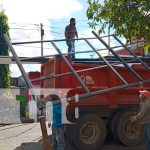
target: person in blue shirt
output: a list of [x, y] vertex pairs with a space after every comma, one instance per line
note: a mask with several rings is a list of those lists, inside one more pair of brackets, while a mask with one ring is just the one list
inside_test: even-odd
[[51, 123], [48, 123], [49, 128], [51, 125], [52, 131], [52, 149], [55, 150], [64, 150], [65, 146], [64, 137], [64, 126], [62, 122], [62, 117], [63, 113], [61, 101], [60, 103], [55, 103], [58, 101], [60, 101], [60, 99], [58, 95], [52, 94], [43, 99], [53, 102], [52, 103], [52, 105], [50, 109], [52, 110], [52, 119]]

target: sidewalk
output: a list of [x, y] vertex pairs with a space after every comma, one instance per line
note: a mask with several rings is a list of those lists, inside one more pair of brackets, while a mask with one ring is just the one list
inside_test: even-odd
[[[40, 125], [39, 123], [32, 123], [28, 124], [18, 124], [14, 125], [0, 126], [0, 149], [3, 150], [18, 150], [23, 149], [30, 150], [35, 148], [37, 150], [42, 150], [42, 142], [40, 142], [40, 141], [42, 137]], [[49, 128], [48, 132], [49, 130], [48, 134], [51, 134], [51, 130]]]

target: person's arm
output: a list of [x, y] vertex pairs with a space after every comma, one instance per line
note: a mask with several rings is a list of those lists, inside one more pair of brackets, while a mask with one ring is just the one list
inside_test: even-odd
[[77, 29], [75, 33], [77, 40], [78, 38], [78, 34]]
[[148, 101], [147, 101], [143, 102], [143, 103], [139, 113], [135, 116], [137, 120], [141, 120], [144, 116], [146, 113], [148, 109], [148, 104], [149, 106]]
[[149, 105], [147, 101], [143, 102], [143, 103], [139, 113], [136, 115], [131, 117], [130, 119], [131, 123], [136, 123], [134, 122], [139, 121], [143, 118], [146, 113], [148, 109], [148, 105]]
[[76, 32], [75, 34], [78, 40], [78, 33]]
[[68, 39], [68, 25], [65, 29], [65, 38]]

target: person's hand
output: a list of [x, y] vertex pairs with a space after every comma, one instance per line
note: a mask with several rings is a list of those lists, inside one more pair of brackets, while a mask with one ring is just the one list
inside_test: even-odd
[[136, 116], [131, 116], [133, 117], [129, 117], [131, 118], [129, 119], [131, 123], [135, 123], [137, 120]]
[[67, 101], [71, 101], [72, 99], [71, 98], [67, 98]]

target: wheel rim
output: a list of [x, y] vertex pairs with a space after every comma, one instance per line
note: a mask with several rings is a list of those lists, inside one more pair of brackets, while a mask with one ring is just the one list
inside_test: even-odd
[[141, 126], [137, 123], [132, 123], [128, 120], [126, 124], [125, 125], [124, 131], [126, 136], [130, 139], [135, 139], [139, 137], [141, 132]]
[[81, 127], [80, 132], [80, 137], [83, 142], [87, 144], [91, 144], [95, 143], [98, 139], [100, 135], [100, 132], [98, 124], [94, 122], [88, 122], [84, 123]]

